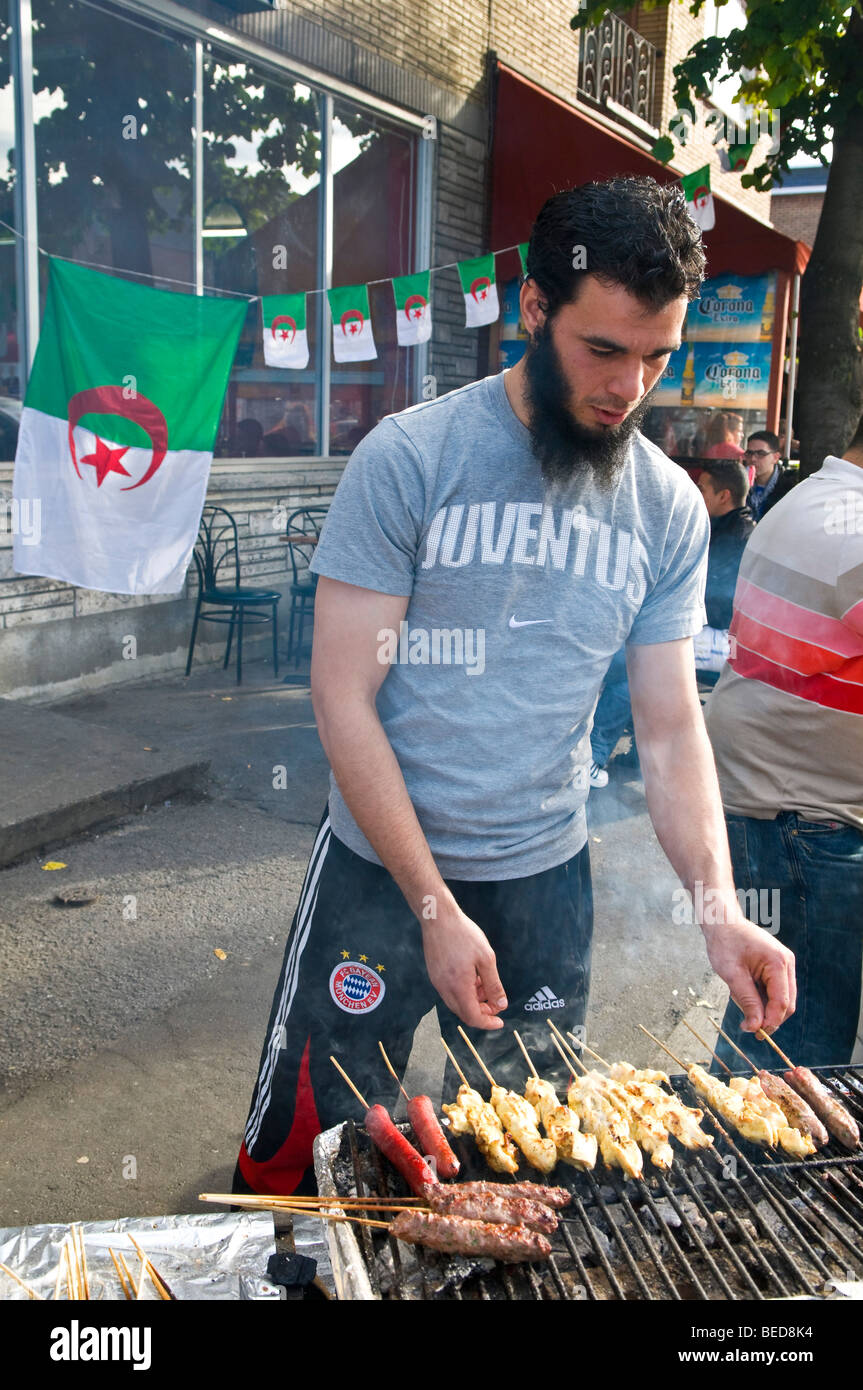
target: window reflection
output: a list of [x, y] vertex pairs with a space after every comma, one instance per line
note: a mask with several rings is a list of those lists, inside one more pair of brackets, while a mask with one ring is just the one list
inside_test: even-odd
[[[413, 271], [415, 141], [396, 129], [341, 102], [334, 103], [333, 144], [334, 182], [334, 236], [333, 285], [350, 285]], [[330, 453], [347, 454], [382, 417], [411, 404], [411, 371], [414, 349], [398, 348], [392, 285], [388, 282], [369, 286], [371, 317], [378, 356], [374, 361], [348, 364], [333, 364], [330, 415]]]
[[[230, 62], [211, 53], [204, 68], [204, 274], [206, 285], [251, 295], [267, 296], [315, 289], [321, 282], [318, 261], [320, 201], [320, 105], [318, 95], [302, 84], [283, 84], [265, 79], [246, 63]], [[221, 456], [250, 457], [313, 454], [317, 452], [315, 351], [318, 338], [318, 295], [308, 300], [309, 367], [303, 371], [265, 366], [263, 357], [260, 301], [249, 306], [228, 391], [216, 449]]]

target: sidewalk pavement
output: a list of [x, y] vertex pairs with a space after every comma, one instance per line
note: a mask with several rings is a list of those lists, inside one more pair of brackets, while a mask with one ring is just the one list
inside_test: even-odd
[[[218, 667], [76, 697], [52, 708], [85, 732], [107, 727], [166, 755], [173, 749], [191, 766], [210, 761], [211, 778], [205, 799], [168, 798], [113, 825], [52, 847], [50, 859], [67, 867], [46, 871], [44, 853], [3, 870], [0, 933], [4, 1027], [0, 1051], [0, 1225], [194, 1211], [200, 1190], [227, 1190], [243, 1128], [287, 931], [327, 792], [327, 770], [312, 716], [307, 669], [282, 684], [259, 662], [247, 666], [242, 687]], [[639, 780], [612, 762], [609, 788], [590, 794], [589, 817], [596, 922], [588, 1039], [600, 1054], [661, 1065], [664, 1055], [637, 1030], [641, 1021], [662, 1039], [681, 1037], [681, 1051], [691, 1057], [697, 1046], [680, 1024], [685, 1015], [710, 1039], [706, 1003], [721, 1009], [728, 994], [710, 970], [698, 929], [671, 921], [677, 880], [655, 840]], [[443, 1069], [433, 1013], [417, 1032], [408, 1085], [439, 1095]], [[75, 741], [58, 750], [57, 776], [75, 782]], [[56, 895], [82, 900], [80, 908], [54, 905]]]

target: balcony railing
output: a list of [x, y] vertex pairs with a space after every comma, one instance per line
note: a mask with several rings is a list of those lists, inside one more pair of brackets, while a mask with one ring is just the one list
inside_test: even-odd
[[583, 29], [580, 35], [578, 85], [579, 95], [615, 114], [627, 113], [649, 126], [653, 126], [653, 106], [657, 56], [657, 49], [617, 15], [607, 14], [599, 25]]

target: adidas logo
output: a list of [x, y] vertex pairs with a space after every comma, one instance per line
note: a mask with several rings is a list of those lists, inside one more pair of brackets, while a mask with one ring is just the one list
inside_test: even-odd
[[558, 998], [549, 987], [545, 986], [537, 992], [524, 1006], [526, 1011], [541, 1011], [565, 1007], [565, 1000]]

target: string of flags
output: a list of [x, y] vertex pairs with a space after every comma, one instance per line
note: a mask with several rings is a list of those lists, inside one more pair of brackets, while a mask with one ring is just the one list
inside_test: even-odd
[[[303, 370], [309, 361], [306, 297], [310, 292], [262, 296], [263, 352], [267, 366]], [[331, 316], [333, 357], [337, 363], [375, 360], [377, 355], [371, 319], [368, 283], [326, 290]], [[396, 315], [398, 346], [409, 347], [429, 341], [433, 330], [430, 294], [431, 269], [391, 279]], [[473, 328], [493, 323], [499, 318], [500, 306], [495, 269], [495, 251], [456, 263], [464, 299], [466, 327]], [[522, 270], [525, 274], [528, 243], [521, 243], [518, 247]]]

